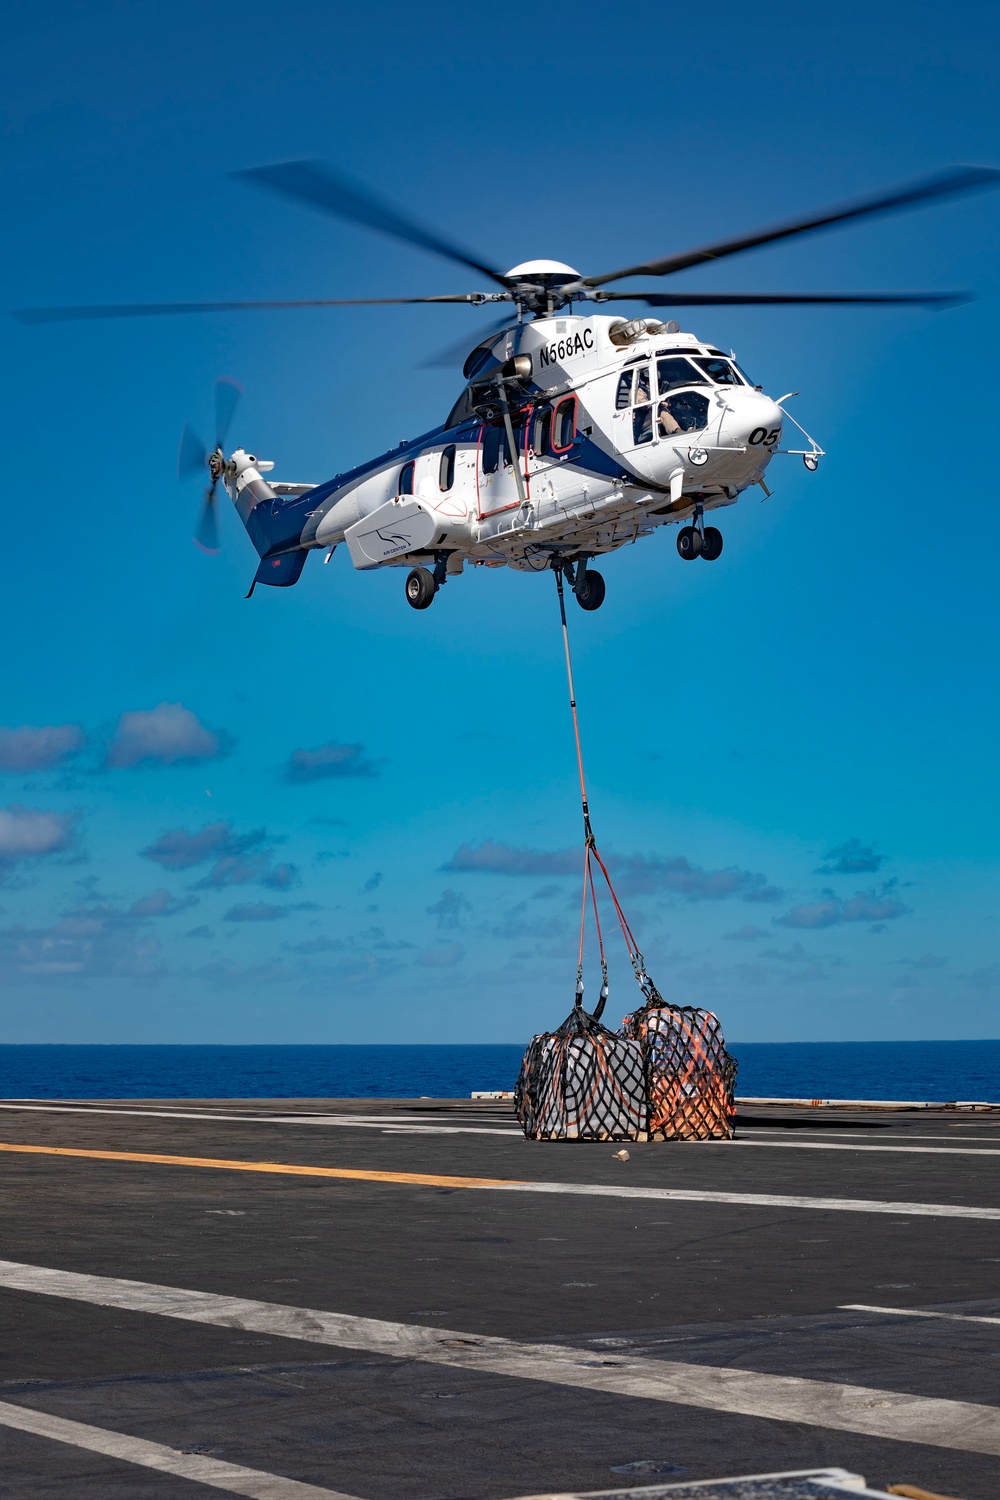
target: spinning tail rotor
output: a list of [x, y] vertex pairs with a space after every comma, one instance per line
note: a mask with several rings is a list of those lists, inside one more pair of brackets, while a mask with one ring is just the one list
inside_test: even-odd
[[214, 555], [220, 551], [218, 524], [215, 506], [217, 486], [225, 467], [225, 441], [243, 389], [233, 379], [219, 378], [215, 386], [215, 446], [211, 453], [187, 422], [182, 431], [178, 455], [178, 477], [183, 480], [208, 469], [210, 481], [206, 488], [194, 538], [196, 545], [204, 552]]

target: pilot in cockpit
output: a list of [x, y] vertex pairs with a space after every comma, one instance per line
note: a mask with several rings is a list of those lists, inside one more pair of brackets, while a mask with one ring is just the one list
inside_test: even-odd
[[664, 399], [660, 402], [658, 410], [658, 424], [660, 436], [666, 437], [682, 431], [682, 427], [671, 412], [668, 399]]

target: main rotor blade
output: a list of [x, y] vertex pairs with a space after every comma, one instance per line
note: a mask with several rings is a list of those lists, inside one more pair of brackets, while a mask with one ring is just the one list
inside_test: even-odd
[[236, 382], [228, 378], [221, 378], [216, 381], [215, 395], [216, 424], [215, 428], [216, 446], [219, 450], [224, 448], [226, 437], [242, 393], [242, 387]]
[[683, 307], [745, 305], [894, 305], [924, 306], [939, 309], [973, 301], [973, 294], [966, 292], [939, 293], [847, 294], [808, 293], [798, 294], [770, 293], [641, 293], [616, 292], [603, 293], [599, 301], [637, 301], [652, 307]]
[[[417, 368], [425, 369], [440, 368], [450, 368], [462, 362], [471, 353], [467, 336], [441, 349], [421, 362]], [[482, 331], [482, 336], [476, 348], [508, 328], [516, 325], [516, 318], [506, 317]]]
[[218, 524], [215, 506], [215, 484], [213, 483], [207, 490], [204, 497], [198, 524], [194, 539], [197, 546], [204, 552], [214, 555], [220, 551]]
[[208, 450], [186, 422], [181, 435], [178, 456], [178, 477], [182, 479], [189, 477], [198, 472], [203, 474], [208, 460]]
[[410, 219], [360, 185], [334, 172], [325, 164], [313, 161], [301, 160], [245, 170], [231, 175], [249, 181], [329, 214], [343, 218], [418, 247], [485, 274], [502, 286], [508, 285], [503, 273], [431, 230]]
[[712, 261], [766, 244], [825, 228], [853, 219], [899, 211], [930, 201], [994, 186], [1000, 181], [1000, 170], [982, 167], [965, 167], [943, 172], [932, 178], [880, 195], [762, 230], [733, 240], [723, 241], [698, 249], [618, 270], [602, 276], [581, 278], [582, 286], [597, 287], [620, 278], [642, 274], [667, 275], [707, 261]]
[[12, 312], [11, 316], [22, 324], [33, 325], [54, 322], [190, 314], [375, 305], [398, 305], [424, 303], [478, 303], [504, 299], [497, 293], [469, 293], [426, 297], [338, 299], [242, 301], [103, 305], [20, 309]]

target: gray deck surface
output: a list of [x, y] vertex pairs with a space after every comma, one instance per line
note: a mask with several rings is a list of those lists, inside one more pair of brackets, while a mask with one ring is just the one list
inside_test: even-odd
[[[995, 1500], [1000, 1491], [1000, 1410], [993, 1452], [981, 1416], [966, 1427], [959, 1407], [915, 1442], [909, 1396], [1000, 1408], [1000, 1323], [961, 1320], [1000, 1317], [1000, 1219], [575, 1193], [556, 1194], [295, 1175], [0, 1150], [0, 1258], [5, 1262], [408, 1325], [428, 1332], [398, 1355], [364, 1347], [364, 1329], [349, 1347], [242, 1326], [100, 1304], [100, 1293], [0, 1289], [0, 1402], [369, 1500], [477, 1500], [841, 1465], [877, 1488], [902, 1481], [964, 1500]], [[570, 1185], [694, 1190], [1000, 1210], [1000, 1116], [925, 1110], [901, 1114], [745, 1107], [739, 1143], [630, 1145], [628, 1163], [614, 1160], [617, 1145], [524, 1143], [507, 1102], [346, 1100], [142, 1101], [0, 1109], [0, 1143]], [[3, 1494], [11, 1500], [75, 1497], [184, 1500], [224, 1489], [6, 1425], [0, 1425]], [[766, 1389], [754, 1376], [804, 1377], [822, 1385], [876, 1388], [843, 1396], [843, 1427], [815, 1424], [824, 1391], [786, 1386], [774, 1416], [600, 1388], [604, 1370], [625, 1375], [672, 1364], [748, 1373], [739, 1389]], [[530, 1350], [486, 1370], [487, 1337], [567, 1348], [566, 1383], [532, 1374]], [[959, 1320], [845, 1310], [844, 1304], [960, 1314]]]

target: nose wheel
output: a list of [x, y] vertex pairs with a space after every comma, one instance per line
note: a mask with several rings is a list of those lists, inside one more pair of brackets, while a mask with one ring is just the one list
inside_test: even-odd
[[701, 529], [695, 526], [686, 526], [679, 531], [676, 544], [679, 556], [686, 561], [701, 557], [707, 561], [715, 561], [723, 552], [723, 536], [717, 528], [709, 526]]
[[709, 526], [704, 528], [702, 535], [702, 544], [701, 557], [707, 561], [714, 561], [720, 556], [723, 550], [723, 538], [721, 533], [717, 528]]
[[685, 560], [693, 560], [702, 554], [702, 534], [695, 526], [686, 526], [679, 531], [676, 544], [679, 556]]

